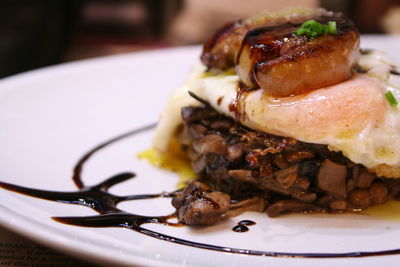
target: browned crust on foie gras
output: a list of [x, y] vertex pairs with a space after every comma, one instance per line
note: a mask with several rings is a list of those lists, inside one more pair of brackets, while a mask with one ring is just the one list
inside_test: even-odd
[[[241, 51], [237, 59], [236, 70], [241, 80], [248, 88], [261, 87], [267, 95], [278, 97], [284, 97], [301, 94], [306, 92], [336, 84], [345, 81], [351, 76], [359, 56], [359, 33], [351, 22], [343, 19], [338, 19], [338, 34], [331, 34], [313, 38], [305, 36], [298, 36], [292, 33], [298, 27], [287, 24], [276, 27], [266, 27], [254, 29], [247, 34], [243, 42]], [[323, 21], [331, 19], [326, 17]]]

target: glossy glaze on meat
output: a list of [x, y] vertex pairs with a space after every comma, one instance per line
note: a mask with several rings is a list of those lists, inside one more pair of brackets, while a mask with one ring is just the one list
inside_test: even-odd
[[236, 69], [241, 80], [247, 88], [262, 88], [268, 96], [283, 97], [301, 94], [309, 91], [343, 82], [350, 77], [359, 57], [359, 35], [353, 23], [345, 19], [334, 17], [323, 17], [316, 20], [324, 24], [334, 20], [338, 26], [338, 33], [325, 35], [314, 38], [304, 35], [298, 36], [293, 33], [301, 25], [286, 24], [274, 27], [261, 27], [248, 32], [244, 39], [241, 49], [237, 58]]
[[226, 69], [234, 66], [243, 40], [248, 31], [263, 26], [274, 26], [287, 23], [291, 23], [300, 24], [305, 21], [314, 17], [321, 16], [332, 16], [334, 12], [329, 12], [323, 9], [317, 9], [315, 10], [299, 8], [288, 8], [278, 13], [260, 13], [243, 20], [238, 20], [228, 24], [223, 27], [211, 36], [211, 38], [204, 44], [203, 51], [201, 58], [202, 63], [209, 68], [217, 71]]
[[[205, 45], [201, 58], [203, 63], [211, 70], [222, 70], [232, 67], [236, 67], [236, 71], [245, 87], [249, 89], [258, 88], [264, 89], [265, 94], [276, 97], [283, 97], [300, 94], [316, 89], [336, 84], [345, 81], [351, 76], [359, 56], [359, 33], [352, 22], [335, 13], [320, 13], [315, 17], [305, 16], [294, 19], [288, 19], [260, 20], [249, 22], [237, 21], [225, 27], [214, 35]], [[335, 21], [337, 26], [337, 33], [313, 37], [305, 35], [299, 36], [293, 33], [300, 27], [302, 23], [311, 18], [325, 25], [330, 21]]]

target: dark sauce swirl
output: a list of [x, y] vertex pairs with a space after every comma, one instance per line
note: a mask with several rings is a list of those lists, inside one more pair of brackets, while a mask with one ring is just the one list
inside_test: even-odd
[[[136, 175], [128, 172], [115, 175], [98, 184], [91, 186], [85, 186], [82, 180], [81, 174], [86, 161], [98, 151], [122, 139], [131, 137], [154, 128], [155, 123], [126, 133], [111, 139], [99, 145], [88, 152], [80, 159], [74, 168], [72, 178], [78, 188], [78, 191], [72, 192], [59, 192], [35, 189], [20, 186], [2, 182], [0, 182], [0, 188], [38, 198], [57, 202], [80, 205], [91, 208], [100, 214], [94, 216], [64, 217], [53, 217], [52, 219], [58, 222], [71, 225], [87, 227], [116, 227], [127, 228], [148, 236], [162, 240], [192, 247], [230, 253], [274, 257], [328, 258], [359, 257], [391, 255], [400, 254], [400, 249], [386, 250], [371, 252], [364, 252], [326, 253], [297, 253], [285, 252], [263, 251], [244, 249], [225, 247], [202, 243], [181, 239], [144, 228], [142, 225], [149, 223], [165, 224], [171, 226], [182, 226], [178, 223], [173, 223], [168, 220], [175, 217], [174, 214], [162, 216], [145, 216], [126, 212], [117, 208], [117, 204], [126, 201], [149, 199], [161, 197], [166, 197], [170, 198], [174, 196], [176, 192], [168, 193], [150, 194], [119, 196], [109, 193], [108, 189], [115, 185], [126, 181], [132, 178]], [[242, 228], [245, 232], [247, 227], [255, 224], [253, 221], [245, 220], [238, 223], [237, 228]]]

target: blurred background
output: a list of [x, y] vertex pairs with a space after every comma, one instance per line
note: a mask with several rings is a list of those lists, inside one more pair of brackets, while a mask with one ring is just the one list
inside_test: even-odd
[[207, 39], [217, 28], [232, 20], [244, 17], [262, 10], [276, 11], [289, 6], [323, 7], [330, 10], [339, 11], [354, 20], [362, 34], [400, 34], [400, 0], [278, 0], [161, 0], [1, 0], [0, 5], [0, 78], [21, 72], [49, 65], [81, 59], [128, 52], [200, 43]]

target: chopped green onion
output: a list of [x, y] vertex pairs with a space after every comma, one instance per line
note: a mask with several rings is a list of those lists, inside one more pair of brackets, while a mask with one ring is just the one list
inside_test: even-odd
[[335, 34], [337, 33], [337, 29], [336, 22], [334, 21], [329, 21], [328, 24], [328, 30], [330, 34]]
[[397, 106], [398, 103], [395, 97], [391, 91], [388, 91], [385, 95], [385, 96], [389, 103], [392, 107]]
[[310, 21], [306, 21], [302, 26], [304, 28], [309, 29], [313, 32], [317, 33], [317, 34], [322, 32], [322, 24], [321, 24], [314, 20], [308, 20]]
[[335, 34], [337, 33], [337, 29], [336, 22], [334, 21], [330, 21], [329, 20], [328, 25], [324, 25], [312, 19], [305, 22], [301, 25], [301, 27], [294, 32], [297, 35], [307, 35], [311, 37], [316, 37], [321, 35], [330, 34]]
[[326, 34], [331, 33], [329, 31], [329, 27], [327, 27], [324, 25], [323, 24], [322, 33], [322, 34]]
[[306, 33], [306, 29], [302, 28], [298, 28], [300, 29], [296, 30], [296, 34], [299, 35], [305, 34]]

